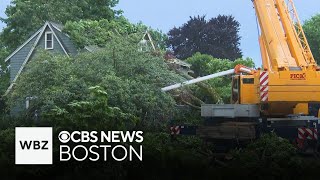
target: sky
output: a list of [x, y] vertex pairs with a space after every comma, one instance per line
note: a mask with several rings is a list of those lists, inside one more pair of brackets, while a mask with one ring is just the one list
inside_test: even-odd
[[[251, 0], [174, 0], [120, 0], [120, 1], [116, 8], [124, 11], [123, 15], [129, 19], [133, 23], [141, 22], [155, 29], [158, 29], [165, 33], [174, 27], [179, 27], [188, 21], [190, 16], [206, 15], [207, 19], [213, 18], [220, 14], [223, 15], [232, 15], [241, 25], [240, 29], [241, 43], [240, 47], [243, 53], [244, 57], [249, 57], [253, 58], [257, 66], [261, 66], [261, 59], [258, 41], [258, 31], [256, 21], [256, 17]], [[294, 0], [300, 19], [302, 22], [310, 18], [320, 12], [320, 0]], [[10, 0], [0, 0], [0, 17], [5, 17], [4, 11], [6, 7], [10, 2]], [[0, 29], [4, 28], [4, 24], [0, 24]]]

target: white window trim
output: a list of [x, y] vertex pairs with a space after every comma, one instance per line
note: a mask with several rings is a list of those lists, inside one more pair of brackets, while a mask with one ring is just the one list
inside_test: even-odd
[[[50, 49], [48, 50], [53, 49], [54, 49], [54, 36], [52, 32], [48, 31], [49, 32], [45, 32], [45, 49]], [[52, 40], [52, 47], [50, 48], [47, 47], [47, 35], [50, 34], [51, 34]]]

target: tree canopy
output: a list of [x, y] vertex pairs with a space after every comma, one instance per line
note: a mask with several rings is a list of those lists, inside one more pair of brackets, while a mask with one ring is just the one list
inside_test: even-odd
[[305, 22], [303, 26], [303, 28], [310, 46], [312, 52], [316, 61], [319, 63], [320, 63], [320, 14], [319, 14], [315, 16]]
[[8, 18], [0, 18], [6, 25], [1, 36], [2, 41], [4, 41], [5, 45], [11, 50], [15, 49], [19, 45], [26, 40], [27, 36], [41, 26], [44, 22], [48, 20], [53, 21], [64, 24], [68, 21], [91, 20], [107, 19], [110, 20], [114, 18], [122, 12], [112, 9], [118, 2], [118, 0], [67, 0], [69, 1], [61, 0], [45, 0], [47, 1], [39, 0], [16, 0], [11, 2], [11, 5], [7, 7], [6, 12], [5, 12]]
[[113, 107], [117, 107], [125, 112], [141, 118], [145, 120], [157, 120], [166, 119], [172, 111], [175, 102], [168, 94], [160, 92], [160, 88], [183, 79], [176, 74], [168, 70], [162, 58], [151, 55], [147, 53], [139, 52], [136, 44], [130, 43], [124, 39], [117, 39], [108, 43], [105, 49], [95, 53], [84, 53], [74, 58], [70, 58], [62, 56], [56, 56], [46, 53], [42, 53], [32, 61], [30, 61], [18, 80], [9, 100], [13, 106], [22, 101], [28, 96], [35, 96], [37, 97], [28, 113], [32, 113], [36, 109], [43, 114], [50, 114], [68, 112], [69, 105], [75, 101], [87, 101], [90, 96], [89, 88], [97, 86], [101, 87], [108, 94], [108, 104]]
[[130, 23], [124, 16], [120, 16], [111, 20], [105, 19], [95, 20], [91, 20], [69, 21], [64, 25], [64, 31], [69, 34], [73, 41], [77, 46], [81, 48], [87, 45], [97, 45], [101, 47], [105, 47], [108, 43], [110, 41], [115, 38], [126, 37], [128, 41], [132, 42], [137, 44], [142, 38], [142, 37], [147, 30], [151, 35], [156, 46], [161, 49], [165, 49], [165, 41], [168, 37], [160, 31], [149, 28], [141, 23], [135, 24]]
[[192, 56], [194, 53], [199, 52], [203, 54], [211, 55], [216, 58], [235, 60], [236, 59], [242, 57], [242, 53], [239, 47], [240, 41], [239, 30], [240, 26], [239, 22], [235, 20], [233, 16], [218, 15], [220, 16], [206, 20], [204, 16], [190, 17], [189, 21], [178, 28], [174, 28], [169, 31], [167, 45], [171, 47], [177, 57], [181, 59], [185, 59]]
[[[7, 56], [8, 54], [8, 52], [3, 43], [3, 42], [0, 41], [0, 83], [0, 96], [6, 92], [4, 91], [8, 88], [9, 84], [9, 68], [10, 68], [8, 64], [3, 61]], [[1, 106], [0, 104], [0, 109], [2, 109]], [[1, 101], [1, 98], [0, 100]], [[1, 105], [1, 102], [0, 103]]]

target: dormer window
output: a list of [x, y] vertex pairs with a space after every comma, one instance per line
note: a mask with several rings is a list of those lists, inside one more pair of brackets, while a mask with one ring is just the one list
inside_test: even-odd
[[45, 35], [45, 49], [53, 49], [54, 44], [53, 40], [53, 36], [52, 32], [46, 32]]

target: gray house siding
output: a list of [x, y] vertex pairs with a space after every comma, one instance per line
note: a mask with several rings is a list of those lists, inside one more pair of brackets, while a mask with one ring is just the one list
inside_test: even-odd
[[78, 54], [78, 51], [76, 47], [69, 37], [63, 33], [62, 33], [59, 31], [55, 29], [54, 30], [55, 34], [56, 34], [67, 51], [67, 52], [70, 56], [74, 56]]
[[[58, 41], [54, 36], [53, 39], [53, 45], [54, 43], [53, 49], [48, 49], [46, 50], [52, 53], [55, 53], [63, 55], [65, 54], [64, 51], [58, 42]], [[37, 49], [45, 49], [45, 33], [42, 34], [44, 35], [42, 35], [36, 48]], [[50, 29], [48, 28], [44, 31], [46, 32], [50, 32]]]
[[27, 57], [31, 49], [37, 38], [38, 37], [35, 37], [19, 51], [14, 55], [11, 57], [10, 62], [10, 81], [13, 81], [15, 77], [20, 69], [24, 61]]

